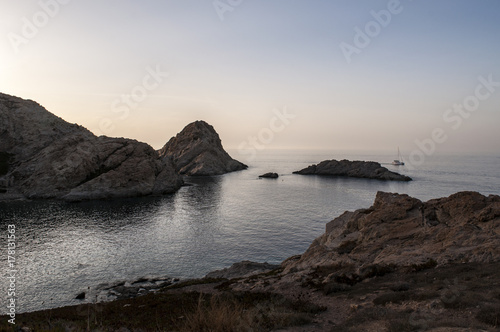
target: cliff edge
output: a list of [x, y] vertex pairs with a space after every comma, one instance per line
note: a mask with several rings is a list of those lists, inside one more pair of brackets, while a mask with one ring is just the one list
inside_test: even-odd
[[19, 198], [62, 198], [68, 200], [76, 200], [127, 197], [173, 193], [182, 185], [182, 178], [176, 173], [171, 161], [165, 158], [160, 158], [155, 150], [147, 144], [135, 140], [122, 138], [98, 137], [83, 127], [76, 124], [71, 124], [49, 112], [36, 102], [15, 97], [0, 93], [0, 201]]

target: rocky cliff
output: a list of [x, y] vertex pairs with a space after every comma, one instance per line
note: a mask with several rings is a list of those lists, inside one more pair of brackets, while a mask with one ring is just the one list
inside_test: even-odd
[[120, 197], [127, 197], [171, 193], [176, 191], [182, 184], [182, 179], [176, 172], [169, 158], [160, 158], [155, 150], [148, 145], [134, 140], [121, 138], [97, 137], [81, 126], [69, 123], [54, 115], [35, 102], [0, 93], [0, 199], [26, 198], [63, 198], [69, 200], [94, 199]]
[[424, 203], [407, 195], [379, 192], [372, 207], [351, 212], [346, 212], [326, 225], [326, 232], [314, 241], [306, 252], [297, 260], [286, 263], [287, 271], [297, 271], [319, 266], [333, 265], [349, 267], [350, 272], [361, 276], [375, 266], [412, 267], [428, 264], [444, 265], [451, 263], [488, 263], [500, 261], [500, 197], [493, 195], [486, 197], [476, 192], [461, 192], [446, 198], [434, 199]]
[[171, 138], [159, 152], [162, 157], [172, 159], [177, 170], [180, 174], [194, 176], [201, 176], [220, 175], [230, 172], [242, 170], [248, 167], [237, 160], [232, 159], [228, 153], [224, 150], [219, 136], [213, 127], [204, 121], [197, 121], [188, 125], [176, 136]]
[[325, 233], [314, 241], [304, 254], [292, 257], [284, 261], [279, 269], [249, 278], [235, 279], [222, 285], [236, 291], [268, 292], [289, 298], [305, 299], [327, 310], [315, 316], [315, 323], [301, 327], [301, 331], [422, 331], [448, 332], [463, 331], [496, 331], [500, 317], [500, 278], [498, 271], [500, 264], [500, 196], [491, 195], [487, 197], [475, 192], [461, 192], [447, 197], [424, 202], [406, 195], [378, 192], [373, 207], [347, 212], [327, 224]]
[[294, 174], [309, 175], [347, 176], [348, 177], [363, 178], [383, 180], [404, 181], [412, 181], [410, 177], [390, 171], [386, 168], [381, 166], [380, 163], [369, 161], [355, 161], [343, 160], [339, 161], [335, 160], [326, 160], [316, 165], [312, 165], [299, 171], [294, 172]]

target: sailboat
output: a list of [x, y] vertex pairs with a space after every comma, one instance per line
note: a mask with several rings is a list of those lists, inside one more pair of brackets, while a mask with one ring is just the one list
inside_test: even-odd
[[395, 159], [392, 163], [392, 165], [398, 166], [402, 166], [405, 165], [405, 164], [400, 153], [399, 146], [398, 149], [398, 156], [397, 158], [399, 159]]

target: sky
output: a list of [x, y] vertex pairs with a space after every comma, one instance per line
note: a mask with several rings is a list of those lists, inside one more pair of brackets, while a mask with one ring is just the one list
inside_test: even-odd
[[131, 138], [146, 142], [158, 149], [190, 122], [204, 120], [213, 125], [221, 137], [225, 147], [245, 153], [274, 148], [364, 151], [395, 151], [398, 145], [404, 154], [484, 153], [500, 155], [500, 1], [428, 0], [313, 0], [162, 0], [30, 0], [16, 1], [0, 0], [0, 92], [37, 101], [51, 112], [72, 123], [81, 124], [97, 135]]

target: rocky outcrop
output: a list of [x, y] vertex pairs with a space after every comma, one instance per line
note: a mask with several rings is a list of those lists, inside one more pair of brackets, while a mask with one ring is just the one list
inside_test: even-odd
[[306, 252], [298, 259], [285, 261], [286, 271], [298, 271], [320, 266], [337, 266], [339, 271], [346, 268], [361, 278], [365, 274], [369, 274], [378, 269], [401, 267], [415, 268], [453, 263], [490, 263], [500, 261], [500, 197], [492, 195], [486, 197], [476, 192], [461, 192], [446, 198], [434, 199], [424, 203], [407, 195], [378, 192], [373, 206], [368, 209], [362, 209], [352, 212], [346, 212], [326, 225], [326, 232], [314, 241]]
[[182, 184], [182, 178], [176, 173], [172, 163], [168, 158], [160, 158], [155, 150], [147, 144], [134, 140], [122, 138], [97, 137], [81, 126], [69, 123], [51, 113], [35, 102], [6, 95], [0, 93], [0, 199], [21, 198], [63, 198], [69, 200], [76, 200], [139, 196], [163, 194], [175, 192]]
[[275, 179], [279, 178], [279, 175], [277, 173], [269, 172], [271, 173], [266, 173], [262, 175], [259, 176], [259, 178], [266, 178]]
[[266, 263], [260, 263], [248, 261], [241, 261], [243, 262], [234, 263], [231, 267], [218, 270], [211, 272], [204, 277], [207, 278], [224, 278], [228, 279], [237, 278], [248, 277], [257, 274], [268, 272], [275, 269], [279, 268], [279, 265], [274, 265]]
[[228, 153], [224, 150], [219, 136], [213, 127], [204, 121], [197, 121], [188, 125], [176, 136], [170, 139], [166, 145], [159, 151], [160, 155], [164, 158], [172, 160], [177, 170], [180, 174], [194, 176], [203, 176], [220, 175], [230, 172], [242, 170], [247, 168], [247, 166], [238, 161], [231, 158]]
[[343, 160], [339, 161], [335, 160], [327, 160], [316, 165], [312, 165], [299, 171], [294, 172], [294, 174], [309, 175], [317, 175], [340, 176], [383, 180], [402, 181], [412, 181], [410, 177], [390, 171], [386, 168], [381, 166], [380, 163], [369, 161], [355, 161]]
[[100, 302], [106, 302], [116, 300], [136, 298], [136, 297], [158, 292], [159, 289], [176, 283], [179, 279], [163, 276], [146, 276], [130, 281], [119, 281], [112, 283], [99, 284], [96, 288], [91, 288], [90, 291], [89, 297], [96, 299]]

